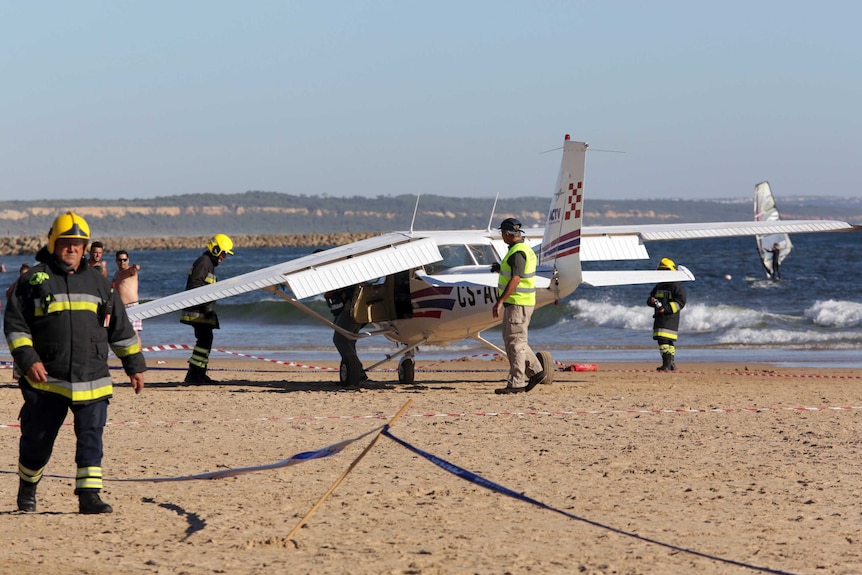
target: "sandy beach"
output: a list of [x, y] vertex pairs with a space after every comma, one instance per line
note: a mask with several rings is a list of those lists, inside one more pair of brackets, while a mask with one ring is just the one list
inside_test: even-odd
[[[557, 372], [555, 381], [528, 394], [494, 395], [504, 379], [505, 361], [418, 362], [415, 385], [398, 385], [394, 371], [372, 372], [373, 383], [358, 391], [337, 389], [335, 372], [219, 357], [210, 364], [216, 385], [185, 386], [183, 360], [151, 361], [144, 392], [136, 397], [119, 370], [105, 434], [105, 499], [115, 507], [113, 515], [79, 516], [71, 478], [46, 477], [39, 486], [37, 513], [19, 513], [15, 506], [19, 395], [10, 370], [0, 371], [0, 436], [4, 474], [0, 486], [0, 573], [172, 574], [333, 573], [371, 574], [528, 573], [642, 574], [779, 572], [848, 574], [862, 572], [861, 513], [858, 502], [862, 398], [859, 370], [781, 369], [763, 364], [680, 364], [678, 373], [655, 373], [653, 363], [604, 363], [594, 372]], [[379, 428], [409, 401], [413, 402], [391, 429], [397, 438], [548, 507], [503, 495], [457, 477], [384, 436], [377, 442], [293, 537], [287, 536], [370, 443]], [[273, 463], [370, 432], [335, 455], [285, 467], [214, 480], [119, 482], [118, 478], [166, 478]], [[74, 476], [74, 433], [68, 424], [62, 430], [46, 474]]]

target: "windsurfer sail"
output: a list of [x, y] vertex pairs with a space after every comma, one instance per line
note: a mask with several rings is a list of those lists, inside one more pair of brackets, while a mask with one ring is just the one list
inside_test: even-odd
[[[780, 266], [793, 247], [788, 234], [756, 235], [757, 248], [767, 279], [781, 280]], [[778, 221], [780, 217], [768, 182], [764, 181], [755, 185], [754, 200], [754, 221]]]

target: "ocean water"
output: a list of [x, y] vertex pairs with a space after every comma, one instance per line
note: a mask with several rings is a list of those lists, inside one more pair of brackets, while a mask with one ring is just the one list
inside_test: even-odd
[[[682, 316], [676, 362], [713, 361], [769, 362], [786, 366], [862, 367], [862, 283], [858, 278], [862, 255], [862, 233], [826, 233], [792, 235], [795, 248], [782, 267], [782, 282], [765, 280], [752, 237], [647, 243], [650, 261], [588, 263], [584, 269], [648, 269], [664, 256], [690, 269], [698, 279], [687, 283], [688, 301]], [[651, 338], [652, 312], [645, 304], [651, 285], [602, 288], [583, 286], [560, 304], [537, 310], [529, 333], [533, 349], [547, 349], [561, 362], [657, 361], [657, 346]], [[331, 341], [332, 331], [269, 294], [256, 292], [218, 302], [221, 329], [216, 332], [215, 348], [289, 361], [337, 360]], [[202, 249], [131, 253], [131, 260], [141, 265], [140, 298], [145, 301], [183, 290], [190, 265]], [[216, 270], [222, 279], [311, 253], [313, 248], [240, 248]], [[194, 344], [192, 329], [178, 322], [178, 313], [144, 321], [143, 345]], [[443, 347], [421, 348], [416, 361], [455, 358], [491, 352], [471, 339]], [[366, 364], [380, 360], [396, 348], [384, 338], [369, 338], [358, 343], [359, 352]], [[29, 257], [3, 257], [8, 273], [0, 275], [11, 284], [21, 262], [30, 261]], [[309, 302], [320, 314], [329, 315], [321, 297]], [[485, 333], [488, 339], [501, 345], [499, 328]], [[184, 351], [149, 352], [154, 356], [186, 356]], [[108, 254], [111, 274], [115, 271], [112, 254]], [[0, 354], [9, 357], [4, 345]]]

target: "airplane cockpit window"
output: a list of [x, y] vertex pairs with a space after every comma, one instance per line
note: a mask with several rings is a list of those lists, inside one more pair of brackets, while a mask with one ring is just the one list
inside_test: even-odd
[[450, 268], [467, 265], [472, 265], [472, 259], [464, 245], [440, 245], [438, 248], [443, 259], [439, 261], [426, 266], [426, 273], [437, 273]]
[[426, 273], [433, 274], [442, 272], [442, 271], [461, 266], [490, 265], [498, 260], [495, 251], [492, 246], [483, 244], [469, 245], [458, 244], [456, 245], [440, 245], [438, 248], [443, 258], [442, 260], [425, 266]]
[[496, 252], [492, 246], [487, 244], [479, 244], [475, 245], [468, 245], [467, 247], [470, 251], [475, 261], [476, 265], [490, 265], [498, 261], [498, 257]]

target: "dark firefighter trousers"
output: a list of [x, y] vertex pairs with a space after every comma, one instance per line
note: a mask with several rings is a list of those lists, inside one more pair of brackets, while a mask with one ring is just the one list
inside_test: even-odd
[[103, 432], [107, 419], [108, 398], [85, 404], [70, 405], [64, 398], [35, 390], [24, 381], [20, 384], [24, 402], [20, 414], [21, 430], [19, 464], [33, 470], [40, 470], [46, 466], [51, 456], [55, 440], [69, 410], [73, 412], [76, 440], [76, 453], [75, 460], [78, 468], [96, 467], [100, 469], [103, 455]]
[[193, 327], [196, 340], [195, 347], [188, 363], [206, 370], [208, 365], [209, 357], [211, 352], [214, 339], [214, 331], [212, 325], [204, 324], [194, 324]]

